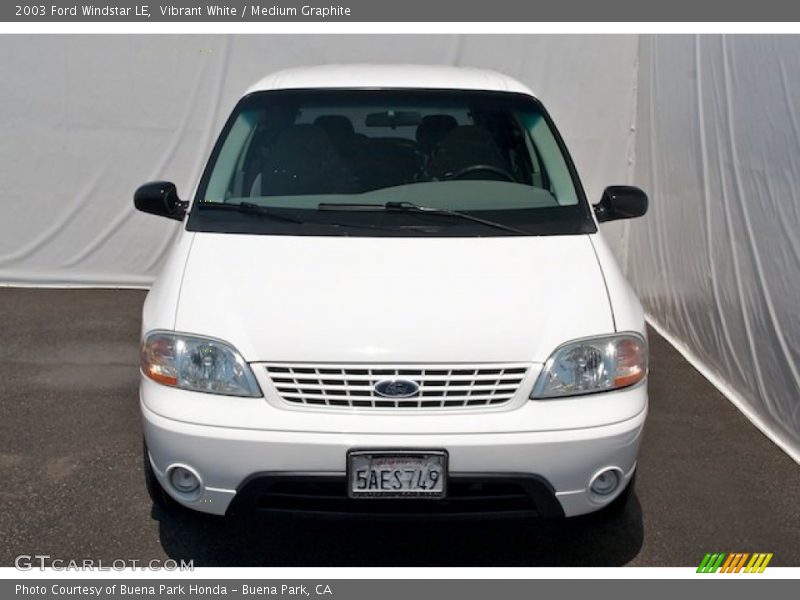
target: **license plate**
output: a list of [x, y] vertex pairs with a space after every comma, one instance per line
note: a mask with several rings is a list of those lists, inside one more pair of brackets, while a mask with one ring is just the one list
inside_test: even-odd
[[350, 497], [370, 498], [443, 498], [446, 492], [447, 454], [443, 451], [349, 451], [348, 456], [348, 489]]

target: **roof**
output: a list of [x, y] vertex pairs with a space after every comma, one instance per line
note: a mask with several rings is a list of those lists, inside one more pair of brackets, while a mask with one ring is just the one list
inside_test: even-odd
[[532, 92], [520, 82], [508, 76], [493, 71], [459, 67], [431, 65], [388, 65], [354, 64], [352, 65], [326, 65], [288, 69], [270, 74], [252, 86], [247, 93], [258, 91], [286, 89], [331, 88], [411, 88], [434, 89], [460, 89], [517, 92], [533, 96]]

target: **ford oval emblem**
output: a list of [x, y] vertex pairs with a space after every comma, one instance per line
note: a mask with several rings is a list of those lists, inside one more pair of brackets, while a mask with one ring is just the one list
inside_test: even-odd
[[375, 383], [374, 390], [376, 394], [383, 397], [398, 398], [407, 398], [415, 396], [419, 393], [419, 385], [414, 381], [403, 379], [386, 379]]

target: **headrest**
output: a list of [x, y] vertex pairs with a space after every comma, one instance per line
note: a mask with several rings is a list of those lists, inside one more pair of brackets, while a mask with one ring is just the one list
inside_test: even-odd
[[448, 133], [457, 127], [457, 121], [452, 115], [426, 115], [422, 120], [416, 131], [416, 139], [418, 143], [423, 151], [432, 151], [444, 138]]
[[348, 117], [341, 115], [321, 115], [315, 119], [314, 124], [324, 130], [327, 135], [332, 139], [345, 139], [353, 137], [355, 132], [352, 122]]

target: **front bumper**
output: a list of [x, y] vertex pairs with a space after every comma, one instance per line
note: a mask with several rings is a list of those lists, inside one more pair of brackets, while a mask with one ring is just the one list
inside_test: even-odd
[[[538, 514], [554, 514], [553, 507], [558, 506], [565, 516], [574, 516], [595, 511], [610, 503], [623, 489], [633, 474], [647, 410], [646, 386], [608, 394], [609, 397], [624, 394], [629, 405], [639, 407], [639, 411], [623, 420], [598, 426], [540, 431], [413, 433], [392, 433], [279, 431], [190, 423], [163, 416], [150, 409], [142, 397], [144, 431], [152, 467], [162, 487], [181, 504], [199, 511], [220, 515], [227, 514], [238, 493], [240, 500], [250, 495], [253, 481], [290, 476], [303, 481], [344, 481], [347, 451], [352, 448], [391, 449], [446, 449], [449, 454], [449, 472], [453, 481], [497, 477], [528, 478], [542, 483], [557, 503], [535, 502]], [[189, 465], [199, 476], [203, 485], [198, 496], [189, 499], [174, 491], [168, 483], [166, 473], [173, 464]], [[614, 493], [600, 500], [588, 491], [589, 482], [596, 473], [608, 467], [620, 468], [624, 481]], [[505, 413], [510, 428], [519, 423], [516, 410]], [[369, 512], [370, 500], [359, 500]], [[393, 502], [403, 511], [401, 500]], [[473, 423], [479, 428], [480, 418]], [[603, 402], [597, 398], [587, 402]]]

